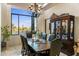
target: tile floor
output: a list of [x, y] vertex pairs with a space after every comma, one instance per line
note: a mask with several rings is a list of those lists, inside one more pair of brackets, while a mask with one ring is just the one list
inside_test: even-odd
[[1, 52], [1, 56], [21, 56], [21, 45], [16, 46], [7, 48], [5, 48], [7, 49]]
[[[6, 50], [1, 52], [1, 56], [21, 56], [21, 45], [16, 46], [7, 48], [6, 49]], [[62, 53], [60, 53], [60, 56], [68, 56]]]

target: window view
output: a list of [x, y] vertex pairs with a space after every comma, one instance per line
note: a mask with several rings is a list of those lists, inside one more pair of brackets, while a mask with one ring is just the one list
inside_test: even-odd
[[12, 15], [12, 34], [18, 34], [18, 16], [16, 15]]
[[18, 9], [13, 8], [11, 9], [12, 21], [12, 34], [19, 34], [25, 31], [31, 31], [31, 25], [32, 13], [31, 11]]
[[27, 16], [19, 16], [19, 32], [21, 33], [27, 31], [31, 31], [31, 17]]

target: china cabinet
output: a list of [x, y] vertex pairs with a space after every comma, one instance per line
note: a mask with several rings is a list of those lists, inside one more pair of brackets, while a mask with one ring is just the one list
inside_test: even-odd
[[60, 39], [62, 41], [63, 47], [62, 48], [62, 52], [63, 52], [68, 55], [73, 55], [74, 53], [73, 44], [74, 46], [74, 18], [76, 18], [72, 15], [66, 15], [64, 14], [59, 16], [55, 14], [53, 14], [50, 21], [50, 33], [53, 34], [54, 34], [54, 38]]

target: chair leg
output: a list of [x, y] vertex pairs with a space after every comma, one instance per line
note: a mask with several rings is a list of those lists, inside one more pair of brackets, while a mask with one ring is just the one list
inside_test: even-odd
[[22, 49], [21, 53], [23, 57], [24, 56], [29, 55], [29, 54], [28, 50]]
[[27, 54], [23, 51], [21, 51], [22, 56], [25, 56]]

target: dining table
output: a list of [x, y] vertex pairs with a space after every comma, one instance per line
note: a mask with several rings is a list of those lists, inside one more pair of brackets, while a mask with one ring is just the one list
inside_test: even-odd
[[40, 52], [45, 51], [50, 49], [50, 41], [42, 39], [29, 38], [27, 40], [29, 46], [36, 52]]
[[27, 38], [26, 36], [23, 32], [21, 35], [22, 35], [28, 39], [27, 40], [28, 44], [30, 47], [31, 48], [37, 53], [44, 51], [46, 51], [50, 49], [50, 47], [51, 41], [40, 38], [33, 37], [31, 38]]

